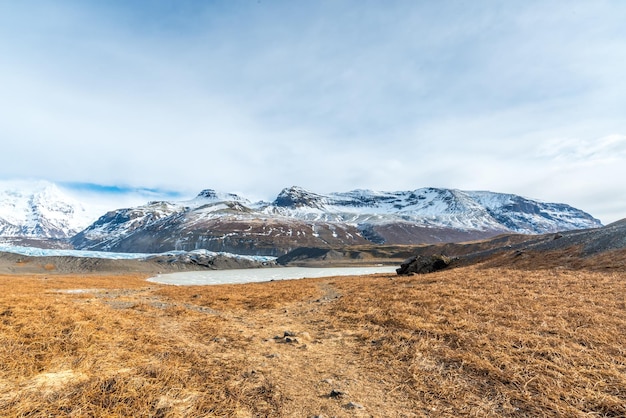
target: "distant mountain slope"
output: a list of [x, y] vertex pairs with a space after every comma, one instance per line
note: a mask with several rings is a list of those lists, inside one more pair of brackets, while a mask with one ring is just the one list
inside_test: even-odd
[[480, 241], [424, 245], [363, 245], [328, 248], [314, 247], [304, 247], [296, 249], [278, 258], [277, 263], [284, 265], [314, 267], [344, 265], [371, 265], [375, 263], [398, 264], [410, 257], [417, 255], [425, 257], [442, 254], [454, 258], [453, 266], [479, 264], [484, 267], [496, 267], [530, 269], [562, 268], [573, 269], [588, 269], [606, 271], [626, 271], [626, 219], [599, 228], [567, 231], [538, 235], [506, 234]]
[[209, 189], [202, 191], [194, 200], [178, 202], [151, 202], [142, 206], [109, 212], [70, 240], [75, 248], [114, 251], [163, 252], [161, 251], [204, 249], [254, 255], [281, 255], [295, 248], [306, 246], [327, 247], [373, 243], [403, 244], [447, 242], [457, 242], [490, 237], [502, 233], [543, 233], [601, 226], [600, 222], [588, 214], [565, 204], [544, 203], [514, 195], [488, 192], [466, 192], [458, 190], [427, 188], [403, 192], [378, 192], [362, 190], [322, 195], [297, 187], [291, 187], [283, 190], [273, 202], [253, 202], [233, 194], [219, 193]]
[[451, 189], [423, 188], [412, 191], [396, 192], [379, 192], [362, 190], [324, 195], [315, 194], [298, 187], [291, 187], [282, 191], [272, 204], [263, 211], [306, 220], [320, 220], [361, 224], [382, 224], [404, 222], [425, 227], [450, 228], [457, 230], [514, 232], [534, 234], [564, 230], [599, 227], [601, 223], [590, 215], [569, 205], [554, 203], [546, 203], [514, 195], [490, 192], [469, 192]]
[[15, 182], [0, 189], [0, 236], [42, 238], [67, 238], [72, 236], [89, 225], [93, 220], [93, 215], [86, 210], [85, 206], [66, 195], [53, 183], [45, 182], [30, 183], [24, 182]]

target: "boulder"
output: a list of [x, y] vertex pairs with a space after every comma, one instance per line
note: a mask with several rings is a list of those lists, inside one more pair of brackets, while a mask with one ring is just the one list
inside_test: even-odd
[[425, 274], [435, 272], [446, 268], [451, 264], [452, 260], [451, 258], [444, 255], [438, 255], [424, 256], [416, 255], [404, 261], [396, 271], [398, 275]]

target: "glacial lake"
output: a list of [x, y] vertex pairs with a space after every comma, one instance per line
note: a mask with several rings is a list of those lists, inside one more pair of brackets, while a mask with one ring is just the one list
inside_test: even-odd
[[163, 274], [147, 279], [151, 282], [173, 285], [206, 285], [237, 284], [278, 280], [327, 277], [334, 276], [343, 276], [364, 275], [380, 273], [395, 273], [397, 266], [378, 266], [374, 267], [354, 267], [322, 268], [296, 267], [284, 267], [248, 269], [214, 270], [197, 271]]

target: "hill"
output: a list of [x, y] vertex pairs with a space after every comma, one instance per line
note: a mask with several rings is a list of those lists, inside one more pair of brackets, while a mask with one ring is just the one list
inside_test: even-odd
[[335, 265], [351, 265], [394, 262], [398, 264], [403, 260], [414, 255], [428, 255], [443, 254], [456, 258], [454, 265], [469, 265], [480, 263], [494, 267], [518, 267], [528, 269], [554, 267], [604, 269], [622, 269], [626, 263], [626, 219], [600, 228], [569, 231], [538, 235], [507, 234], [484, 240], [469, 242], [411, 246], [402, 245], [352, 246], [332, 248], [299, 248], [278, 258], [277, 263], [284, 265], [314, 266]]

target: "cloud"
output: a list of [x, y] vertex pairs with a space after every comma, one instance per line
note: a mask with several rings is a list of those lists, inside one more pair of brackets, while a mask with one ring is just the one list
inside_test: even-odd
[[587, 165], [597, 166], [599, 164], [605, 164], [613, 162], [626, 160], [626, 135], [613, 134], [602, 138], [587, 140], [569, 138], [565, 139], [554, 139], [542, 144], [539, 150], [539, 156], [566, 164]]
[[624, 159], [626, 63], [619, 58], [626, 50], [626, 36], [623, 32], [626, 8], [615, 3], [581, 2], [556, 3], [442, 2], [314, 2], [81, 2], [9, 2], [0, 5], [0, 112], [0, 134], [6, 159], [0, 169], [0, 178], [22, 177], [173, 190], [191, 194], [208, 187], [270, 199], [284, 186], [296, 184], [323, 192], [361, 188], [395, 190], [434, 186], [511, 192], [593, 208], [608, 217], [620, 216], [612, 203], [599, 204], [596, 196], [619, 196], [624, 170], [618, 162]]

